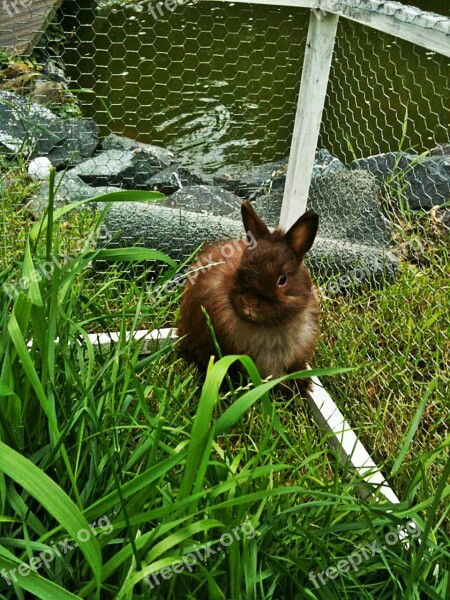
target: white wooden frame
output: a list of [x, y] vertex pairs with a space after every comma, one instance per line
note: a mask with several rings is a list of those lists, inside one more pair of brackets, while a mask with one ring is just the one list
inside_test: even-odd
[[299, 94], [285, 188], [280, 219], [280, 225], [287, 230], [305, 211], [308, 195], [325, 100], [338, 22], [338, 16], [333, 14], [323, 14], [312, 11], [310, 18]]

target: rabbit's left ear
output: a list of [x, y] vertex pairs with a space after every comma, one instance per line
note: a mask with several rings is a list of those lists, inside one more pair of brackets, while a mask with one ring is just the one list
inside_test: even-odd
[[270, 236], [270, 232], [266, 225], [258, 215], [249, 201], [244, 201], [241, 206], [241, 211], [244, 227], [247, 234], [251, 233], [256, 240], [266, 237]]
[[318, 230], [319, 218], [318, 214], [312, 210], [308, 210], [296, 221], [284, 236], [284, 238], [289, 246], [294, 252], [300, 260], [309, 251], [312, 246]]

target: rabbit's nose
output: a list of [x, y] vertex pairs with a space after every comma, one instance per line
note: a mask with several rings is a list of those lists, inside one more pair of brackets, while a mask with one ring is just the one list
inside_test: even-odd
[[256, 303], [246, 299], [244, 299], [243, 304], [243, 310], [245, 315], [250, 319], [256, 318], [255, 317], [255, 313]]

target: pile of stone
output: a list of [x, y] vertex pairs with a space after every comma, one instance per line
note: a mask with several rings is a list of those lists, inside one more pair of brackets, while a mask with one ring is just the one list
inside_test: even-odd
[[[0, 91], [0, 152], [12, 155], [19, 152], [31, 159], [47, 160], [58, 169], [56, 181], [58, 187], [55, 202], [59, 205], [95, 197], [103, 193], [122, 190], [158, 190], [167, 197], [159, 203], [118, 202], [113, 204], [105, 223], [112, 236], [111, 244], [118, 246], [141, 245], [159, 249], [178, 259], [186, 257], [203, 243], [243, 235], [239, 209], [242, 198], [251, 200], [267, 223], [274, 226], [278, 223], [286, 177], [288, 159], [245, 170], [240, 169], [211, 179], [182, 165], [175, 155], [167, 149], [111, 134], [100, 142], [97, 125], [91, 119], [62, 119], [46, 108], [10, 91]], [[321, 218], [319, 236], [308, 260], [313, 270], [347, 275], [363, 269], [367, 280], [378, 280], [394, 275], [398, 261], [390, 246], [392, 227], [385, 214], [387, 193], [393, 204], [407, 203], [410, 209], [429, 209], [450, 199], [450, 163], [449, 146], [445, 145], [425, 156], [395, 152], [359, 159], [347, 166], [323, 148], [316, 153], [308, 205], [319, 213]], [[27, 206], [36, 217], [42, 215], [48, 204], [48, 182], [44, 177], [41, 188]]]

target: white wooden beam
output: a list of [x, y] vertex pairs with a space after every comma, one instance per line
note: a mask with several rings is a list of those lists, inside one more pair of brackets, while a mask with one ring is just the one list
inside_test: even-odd
[[338, 16], [331, 14], [323, 14], [313, 10], [311, 13], [296, 114], [280, 222], [282, 228], [289, 228], [305, 210], [310, 184], [312, 171], [324, 106], [338, 21]]
[[[373, 486], [390, 502], [395, 503], [399, 502], [398, 498], [390, 487], [374, 462], [347, 422], [330, 395], [326, 391], [318, 378], [312, 376], [313, 388], [308, 395], [308, 402], [314, 418], [324, 433], [328, 434], [328, 443], [333, 447], [341, 451], [341, 459], [343, 463], [349, 461], [364, 481]], [[141, 330], [125, 333], [124, 337], [128, 342], [131, 338], [142, 343], [140, 354], [148, 354], [155, 351], [155, 347], [162, 346], [178, 339], [176, 328], [166, 328], [158, 330]], [[89, 339], [93, 345], [109, 350], [113, 344], [119, 342], [121, 334], [116, 332], [88, 334]]]
[[[320, 8], [325, 11], [332, 11], [333, 13], [418, 45], [434, 52], [450, 57], [450, 19], [433, 13], [425, 12], [415, 7], [402, 5], [397, 2], [382, 0], [338, 0], [320, 0]], [[430, 1], [430, 9], [434, 8]]]
[[231, 4], [240, 3], [247, 4], [260, 5], [283, 6], [298, 8], [319, 8], [320, 4], [320, 0], [209, 0], [215, 2], [219, 2]]
[[240, 3], [258, 5], [286, 6], [296, 8], [310, 8], [333, 13], [400, 38], [446, 56], [450, 56], [450, 19], [433, 13], [422, 11], [418, 8], [401, 5], [398, 1], [383, 0], [246, 0], [213, 0], [226, 3]]
[[[131, 339], [141, 342], [142, 346], [140, 350], [140, 354], [149, 354], [155, 351], [155, 346], [161, 347], [177, 339], [176, 328], [162, 328], [164, 329], [146, 330], [138, 330], [131, 332], [126, 332], [124, 336], [127, 342]], [[104, 348], [106, 350], [110, 349], [112, 345], [117, 343], [122, 335], [118, 332], [108, 332], [106, 333], [98, 333], [88, 334], [88, 338], [93, 345]]]
[[329, 445], [341, 451], [341, 463], [349, 462], [362, 479], [368, 483], [377, 487], [378, 491], [391, 503], [399, 503], [399, 499], [390, 487], [367, 451], [354, 432], [333, 400], [317, 377], [312, 377], [313, 388], [307, 399], [314, 418], [323, 432], [329, 435], [328, 440]]

